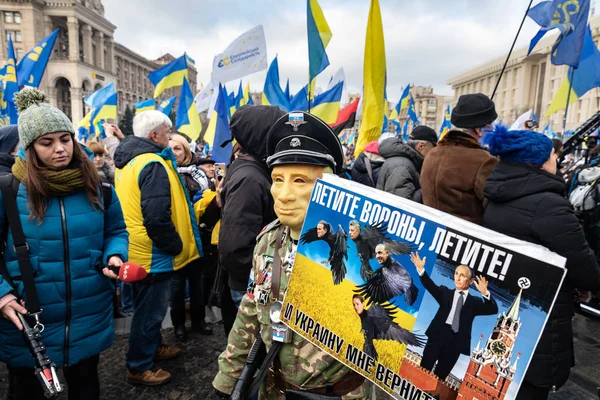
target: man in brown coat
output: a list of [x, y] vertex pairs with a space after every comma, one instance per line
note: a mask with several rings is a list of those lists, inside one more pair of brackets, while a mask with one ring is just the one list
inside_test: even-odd
[[420, 182], [422, 189], [423, 203], [429, 206], [475, 223], [482, 224], [485, 202], [483, 191], [485, 182], [496, 165], [498, 160], [481, 147], [478, 140], [485, 135], [485, 130], [492, 129], [491, 125], [497, 117], [493, 101], [483, 94], [468, 94], [460, 97], [456, 106], [452, 111], [451, 120], [453, 125], [462, 130], [450, 130], [434, 149], [429, 152], [421, 171]]

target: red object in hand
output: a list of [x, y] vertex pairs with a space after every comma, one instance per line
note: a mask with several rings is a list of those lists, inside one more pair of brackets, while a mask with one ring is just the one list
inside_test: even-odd
[[144, 268], [139, 265], [130, 262], [126, 262], [121, 265], [118, 275], [120, 281], [132, 283], [137, 282], [143, 279], [147, 276], [147, 272]]

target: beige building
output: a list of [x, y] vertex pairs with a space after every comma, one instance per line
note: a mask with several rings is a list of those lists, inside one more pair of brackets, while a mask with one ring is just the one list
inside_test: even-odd
[[[541, 128], [545, 127], [548, 122], [555, 132], [561, 132], [564, 115], [564, 111], [560, 111], [548, 117], [545, 114], [568, 71], [568, 66], [555, 66], [551, 64], [551, 50], [557, 36], [549, 34], [540, 41], [531, 55], [527, 56], [528, 46], [514, 50], [494, 98], [499, 119], [508, 125], [512, 124], [518, 116], [530, 109], [537, 115]], [[454, 104], [460, 95], [471, 93], [483, 93], [491, 96], [507, 55], [503, 55], [492, 61], [479, 66], [449, 79], [448, 83], [455, 91]], [[566, 129], [574, 129], [600, 110], [600, 89], [596, 88], [591, 90], [568, 108]], [[598, 47], [600, 40], [600, 16], [590, 18], [593, 39]]]
[[[18, 59], [56, 28], [60, 29], [56, 43], [41, 84], [39, 88], [47, 93], [52, 104], [64, 111], [76, 124], [90, 110], [83, 100], [87, 95], [111, 82], [115, 83], [118, 93], [118, 108], [120, 117], [128, 105], [131, 109], [135, 103], [152, 97], [154, 88], [148, 79], [148, 74], [166, 63], [172, 56], [168, 54], [154, 61], [149, 60], [114, 41], [114, 33], [117, 27], [104, 18], [104, 9], [101, 0], [0, 0], [0, 63], [6, 63], [8, 38], [12, 37], [14, 48]], [[189, 81], [193, 92], [196, 88], [197, 73], [193, 64], [188, 61]], [[172, 88], [163, 93], [159, 100], [179, 94], [180, 88]]]
[[[421, 125], [425, 125], [433, 129], [438, 133], [444, 119], [444, 114], [448, 105], [452, 105], [453, 97], [443, 96], [435, 94], [432, 87], [414, 86], [410, 88], [410, 93], [413, 97], [415, 104], [415, 111], [420, 120]], [[399, 120], [402, 129], [408, 117], [408, 108], [406, 108], [401, 111]], [[393, 130], [393, 127], [389, 127], [389, 130]], [[390, 106], [395, 106], [395, 104]]]

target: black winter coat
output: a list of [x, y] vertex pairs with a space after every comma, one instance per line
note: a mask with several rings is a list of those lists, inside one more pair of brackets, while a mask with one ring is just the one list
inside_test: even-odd
[[559, 293], [524, 380], [533, 385], [542, 388], [560, 387], [567, 381], [571, 368], [574, 364], [572, 323], [571, 319], [574, 313], [573, 293], [575, 288], [586, 290], [600, 290], [600, 270], [594, 254], [587, 243], [582, 229], [568, 200], [563, 197], [564, 185], [562, 178], [524, 164], [501, 161], [495, 168], [486, 182], [484, 193], [489, 202], [484, 214], [484, 226], [491, 229], [516, 238], [541, 245], [566, 258], [567, 275]]
[[384, 140], [379, 147], [379, 154], [386, 159], [380, 171], [380, 176], [376, 187], [380, 190], [417, 202], [422, 203], [422, 195], [420, 181], [420, 174], [424, 159], [419, 152], [409, 145], [405, 143], [399, 138]]
[[[376, 187], [379, 177], [381, 168], [383, 164], [383, 161], [375, 161], [367, 158], [364, 152], [357, 157], [351, 170], [351, 176], [352, 180], [367, 186], [372, 187]], [[371, 179], [368, 173], [366, 164], [367, 160], [370, 162], [372, 170], [374, 183]]]

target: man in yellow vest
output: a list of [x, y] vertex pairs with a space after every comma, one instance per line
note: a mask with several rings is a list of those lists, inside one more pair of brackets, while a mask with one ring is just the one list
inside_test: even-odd
[[192, 206], [185, 188], [177, 172], [175, 157], [169, 145], [171, 120], [160, 111], [146, 111], [137, 115], [133, 121], [134, 135], [124, 139], [115, 152], [115, 188], [120, 200], [130, 238], [129, 247], [129, 261], [144, 267], [148, 273], [147, 278], [132, 285], [132, 291], [135, 307], [129, 339], [129, 348], [126, 358], [127, 373], [126, 378], [129, 383], [145, 385], [158, 385], [169, 382], [171, 374], [155, 367], [154, 361], [176, 357], [181, 352], [179, 348], [162, 345], [160, 329], [168, 307], [171, 273], [184, 267], [202, 254], [199, 232]]

